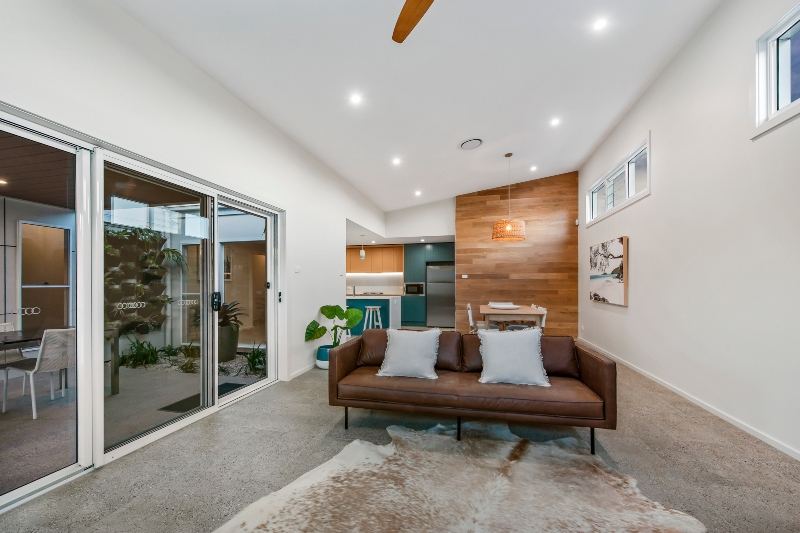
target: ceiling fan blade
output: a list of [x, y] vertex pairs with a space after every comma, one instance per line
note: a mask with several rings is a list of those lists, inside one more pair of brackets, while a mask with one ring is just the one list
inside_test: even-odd
[[406, 0], [397, 20], [393, 33], [392, 38], [396, 43], [403, 43], [408, 36], [425, 14], [434, 1], [432, 0]]

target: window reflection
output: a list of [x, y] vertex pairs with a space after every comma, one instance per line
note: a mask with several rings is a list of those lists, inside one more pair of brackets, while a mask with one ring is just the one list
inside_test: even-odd
[[217, 330], [218, 334], [219, 386], [220, 396], [231, 393], [240, 388], [268, 377], [267, 316], [268, 244], [268, 221], [263, 217], [228, 206], [221, 206], [218, 217], [220, 242], [217, 253], [222, 283], [223, 307], [218, 318]]
[[207, 217], [202, 216], [205, 206], [205, 197], [108, 163], [105, 170], [104, 255], [105, 319], [106, 350], [104, 359], [106, 371], [105, 422], [105, 447], [112, 448], [203, 406], [202, 379], [205, 350], [202, 340], [201, 318], [205, 308], [202, 250], [208, 235]]
[[0, 131], [0, 270], [3, 282], [0, 288], [0, 377], [3, 388], [3, 412], [0, 416], [0, 495], [72, 465], [77, 461], [77, 384], [76, 368], [75, 195], [76, 154]]

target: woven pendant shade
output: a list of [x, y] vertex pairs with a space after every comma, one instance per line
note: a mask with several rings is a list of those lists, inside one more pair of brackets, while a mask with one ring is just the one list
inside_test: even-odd
[[[508, 217], [499, 220], [494, 223], [492, 231], [492, 240], [497, 241], [522, 241], [526, 239], [526, 229], [525, 220], [511, 219], [511, 186], [507, 185], [508, 195]], [[507, 153], [505, 156], [508, 162], [508, 180], [511, 181], [510, 176], [510, 159], [513, 153]]]
[[494, 223], [492, 233], [492, 240], [499, 241], [522, 241], [526, 239], [526, 228], [524, 220], [517, 220], [501, 219]]

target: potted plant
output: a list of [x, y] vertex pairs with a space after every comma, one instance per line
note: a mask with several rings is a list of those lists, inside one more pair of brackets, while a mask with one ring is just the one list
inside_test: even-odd
[[242, 324], [240, 317], [245, 315], [238, 301], [232, 301], [227, 303], [222, 303], [218, 315], [218, 361], [223, 362], [232, 360], [235, 358], [238, 346], [239, 333], [239, 329]]
[[[327, 369], [329, 364], [329, 351], [340, 344], [343, 333], [357, 326], [363, 320], [363, 311], [356, 308], [351, 308], [343, 309], [338, 305], [325, 305], [320, 308], [320, 313], [326, 318], [333, 322], [329, 330], [326, 326], [321, 326], [317, 320], [312, 320], [307, 326], [305, 332], [305, 342], [319, 339], [330, 331], [332, 339], [332, 344], [319, 346], [317, 350], [316, 363], [319, 368]], [[337, 320], [345, 322], [343, 324], [337, 323]]]

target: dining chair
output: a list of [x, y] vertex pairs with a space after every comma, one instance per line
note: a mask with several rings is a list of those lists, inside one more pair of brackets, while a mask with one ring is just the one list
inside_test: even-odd
[[[44, 331], [36, 358], [26, 358], [8, 365], [5, 369], [5, 378], [3, 392], [2, 413], [6, 412], [8, 389], [8, 372], [10, 368], [24, 372], [23, 387], [25, 378], [29, 379], [30, 385], [32, 416], [34, 420], [38, 418], [37, 413], [35, 385], [34, 383], [35, 375], [42, 372], [48, 372], [50, 379], [50, 399], [55, 401], [55, 377], [57, 373], [61, 378], [61, 371], [74, 367], [76, 363], [76, 331], [73, 327], [68, 329], [49, 329]], [[64, 398], [66, 388], [62, 378], [61, 385], [61, 394]]]
[[467, 311], [470, 333], [476, 333], [480, 329], [492, 329], [486, 321], [475, 321], [473, 315], [471, 303], [467, 303]]

